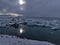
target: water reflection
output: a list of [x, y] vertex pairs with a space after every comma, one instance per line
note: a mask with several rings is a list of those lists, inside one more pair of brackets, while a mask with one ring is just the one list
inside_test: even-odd
[[16, 35], [22, 38], [26, 38], [36, 40], [43, 41], [47, 41], [55, 43], [60, 43], [60, 34], [59, 36], [60, 32], [60, 29], [59, 31], [55, 31], [48, 28], [37, 27], [33, 28], [28, 26], [21, 25], [23, 26], [21, 26], [17, 29], [16, 29], [12, 27], [0, 28], [0, 34], [7, 34], [12, 35]]
[[23, 28], [19, 28], [21, 29], [19, 30], [21, 34], [24, 32]]

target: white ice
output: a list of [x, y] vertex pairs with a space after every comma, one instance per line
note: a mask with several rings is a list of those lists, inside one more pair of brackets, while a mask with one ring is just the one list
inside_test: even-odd
[[0, 35], [0, 45], [56, 45], [49, 42], [43, 41], [38, 41], [25, 39], [22, 39], [16, 36], [3, 35]]

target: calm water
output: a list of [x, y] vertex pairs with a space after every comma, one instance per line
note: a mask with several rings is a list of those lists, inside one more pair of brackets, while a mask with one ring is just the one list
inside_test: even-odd
[[[0, 28], [0, 33], [3, 34], [16, 35], [22, 38], [26, 38], [36, 40], [47, 41], [59, 44], [60, 42], [60, 30], [55, 30], [57, 31], [53, 30], [49, 29], [51, 28], [45, 27], [39, 27], [27, 26], [20, 26], [20, 27], [16, 29], [12, 27]], [[22, 31], [21, 32], [20, 34], [20, 29], [21, 30], [24, 30]]]

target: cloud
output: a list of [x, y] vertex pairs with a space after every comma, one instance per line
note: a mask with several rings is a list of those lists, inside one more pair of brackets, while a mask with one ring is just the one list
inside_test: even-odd
[[43, 16], [48, 15], [48, 0], [27, 0], [26, 3], [27, 1], [26, 7], [26, 11], [27, 15], [34, 16]]
[[19, 0], [0, 0], [0, 12], [8, 12], [21, 13], [25, 15], [26, 16], [49, 16], [53, 17], [51, 16], [55, 17], [59, 17], [60, 15], [60, 0], [24, 0], [26, 1], [26, 5], [22, 6], [26, 9], [22, 11], [20, 9], [20, 5], [18, 3]]
[[60, 0], [32, 0], [34, 1], [30, 0], [27, 0], [27, 7], [26, 5], [27, 8], [26, 13], [27, 11], [27, 15], [34, 16], [43, 16], [56, 17], [60, 17]]
[[58, 17], [60, 17], [60, 0], [50, 0], [49, 3], [48, 7], [49, 5], [48, 9], [49, 7], [49, 16]]
[[20, 8], [20, 7], [17, 0], [0, 0], [0, 12], [13, 12], [18, 13]]

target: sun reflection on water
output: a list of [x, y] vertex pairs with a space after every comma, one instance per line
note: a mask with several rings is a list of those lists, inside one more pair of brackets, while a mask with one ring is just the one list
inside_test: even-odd
[[21, 34], [24, 32], [23, 28], [19, 28], [21, 29], [19, 30]]

